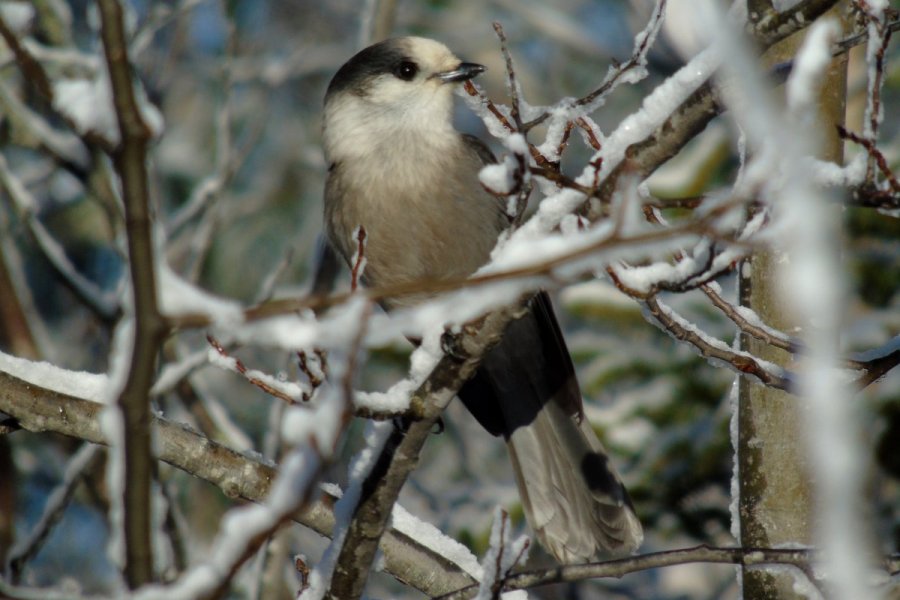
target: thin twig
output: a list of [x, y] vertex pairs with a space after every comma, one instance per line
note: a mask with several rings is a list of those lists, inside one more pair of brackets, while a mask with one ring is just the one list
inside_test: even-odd
[[511, 55], [509, 51], [506, 36], [500, 23], [495, 21], [493, 24], [493, 28], [500, 41], [501, 47], [501, 52], [504, 58], [507, 75], [511, 106], [510, 114], [515, 124], [516, 131], [523, 131], [518, 85]]
[[[882, 40], [874, 54], [874, 63], [869, 70], [869, 80], [866, 114], [868, 118], [867, 125], [865, 129], [866, 137], [874, 146], [877, 141], [879, 128], [881, 120], [881, 95], [885, 70], [885, 54], [891, 38], [892, 31], [886, 27], [887, 13], [883, 8], [880, 15], [876, 16], [866, 3], [857, 0], [856, 4], [869, 20], [869, 30], [874, 29], [875, 34]], [[869, 158], [867, 166], [866, 181], [874, 184], [874, 164], [878, 159], [868, 147], [869, 153]], [[870, 35], [869, 45], [878, 40], [872, 40]], [[884, 168], [883, 163], [879, 163], [879, 167]], [[892, 186], [897, 180], [893, 179]], [[896, 192], [899, 188], [894, 188]]]
[[7, 46], [12, 52], [24, 76], [25, 80], [31, 83], [44, 99], [51, 103], [53, 99], [53, 91], [50, 79], [43, 67], [20, 42], [1, 14], [0, 15], [0, 34]]
[[311, 358], [307, 352], [303, 350], [297, 352], [299, 370], [306, 376], [311, 389], [309, 393], [304, 395], [303, 400], [305, 402], [310, 400], [317, 390], [324, 382], [327, 375], [327, 355], [322, 349], [314, 349]]
[[162, 525], [162, 531], [166, 534], [171, 548], [173, 573], [164, 579], [172, 580], [175, 576], [185, 571], [189, 567], [187, 544], [189, 537], [189, 531], [184, 521], [184, 517], [177, 503], [179, 494], [172, 482], [169, 478], [168, 480], [159, 480], [159, 490], [166, 503], [165, 515]]
[[357, 291], [362, 276], [366, 266], [366, 259], [365, 255], [367, 235], [365, 227], [359, 226], [354, 233], [354, 237], [357, 242], [357, 247], [352, 261], [351, 278], [351, 292]]
[[72, 458], [65, 469], [63, 479], [48, 497], [40, 519], [26, 536], [11, 549], [7, 561], [12, 583], [18, 583], [22, 572], [27, 563], [38, 553], [55, 525], [57, 524], [72, 498], [78, 485], [86, 474], [102, 456], [99, 446], [86, 442]]
[[[632, 70], [645, 64], [646, 56], [657, 33], [662, 24], [667, 4], [666, 0], [657, 0], [647, 25], [643, 31], [636, 36], [634, 49], [628, 60], [611, 68], [604, 80], [599, 87], [574, 102], [572, 106], [585, 107], [614, 90], [621, 82], [625, 74]], [[525, 133], [549, 119], [551, 112], [545, 112], [537, 117], [521, 125], [520, 130]]]
[[592, 119], [586, 116], [583, 116], [576, 119], [575, 124], [584, 131], [589, 144], [594, 151], [599, 151], [603, 148], [598, 137], [598, 129]]
[[713, 305], [737, 325], [740, 330], [768, 344], [792, 353], [798, 351], [799, 344], [781, 332], [776, 332], [756, 325], [747, 320], [736, 307], [727, 301], [709, 284], [705, 284], [699, 287], [703, 293], [709, 298]]
[[900, 193], [891, 193], [890, 191], [877, 189], [869, 184], [850, 189], [850, 196], [847, 200], [848, 204], [862, 207], [889, 210], [893, 210], [900, 209]]
[[74, 265], [59, 242], [47, 229], [36, 213], [37, 202], [9, 166], [4, 156], [0, 153], [0, 187], [7, 192], [19, 216], [28, 226], [28, 230], [43, 255], [59, 276], [61, 281], [90, 309], [103, 321], [109, 322], [118, 317], [121, 308], [114, 294], [103, 290], [94, 282], [82, 274]]
[[508, 572], [502, 569], [503, 556], [506, 549], [506, 539], [507, 535], [506, 530], [508, 523], [508, 514], [505, 510], [501, 510], [500, 513], [501, 524], [500, 522], [499, 543], [496, 553], [494, 564], [494, 573], [497, 575], [491, 585], [491, 600], [499, 600], [501, 591], [505, 582]]
[[284, 402], [289, 405], [294, 405], [298, 403], [299, 399], [263, 379], [254, 372], [249, 370], [240, 359], [231, 356], [228, 352], [211, 334], [207, 334], [206, 338], [208, 342], [217, 353], [224, 358], [230, 361], [233, 366], [233, 370], [243, 376], [248, 382], [262, 390], [264, 392]]
[[765, 367], [760, 360], [746, 352], [732, 350], [723, 343], [715, 344], [709, 337], [692, 327], [685, 326], [682, 319], [678, 317], [667, 307], [663, 307], [656, 297], [649, 297], [642, 302], [647, 310], [661, 326], [679, 340], [687, 342], [699, 353], [704, 357], [718, 360], [740, 373], [753, 376], [767, 386], [791, 392], [793, 378], [788, 372], [778, 373], [773, 371], [771, 367]]
[[[476, 86], [470, 81], [465, 81], [462, 88], [471, 96], [479, 98], [486, 108], [498, 122], [502, 126], [511, 133], [515, 133], [519, 132], [513, 123], [502, 113], [494, 102], [482, 94]], [[534, 144], [528, 142], [529, 151], [532, 157], [539, 166], [544, 167], [554, 167], [554, 162], [545, 157], [537, 148]]]
[[900, 347], [895, 347], [893, 350], [866, 360], [861, 361], [857, 360], [848, 361], [848, 366], [852, 368], [862, 370], [864, 374], [854, 382], [859, 390], [878, 380], [900, 363]]
[[[867, 30], [864, 30], [841, 40], [835, 43], [833, 51], [833, 56], [838, 56], [848, 52], [853, 48], [859, 45], [868, 39], [869, 34]], [[892, 34], [900, 30], [900, 20], [894, 20], [887, 23], [885, 29]]]
[[[885, 156], [876, 145], [875, 141], [866, 137], [861, 136], [853, 132], [848, 130], [841, 125], [837, 125], [839, 135], [843, 138], [851, 141], [862, 146], [868, 154], [870, 159], [877, 165], [889, 183], [891, 188], [895, 194], [900, 194], [900, 181], [891, 169]], [[867, 176], [867, 181], [871, 184], [875, 182]]]
[[[619, 559], [580, 565], [567, 565], [546, 569], [516, 573], [506, 578], [504, 591], [533, 588], [549, 584], [580, 581], [601, 578], [619, 578], [629, 574], [663, 567], [695, 563], [735, 564], [750, 567], [762, 567], [766, 565], [788, 565], [796, 567], [806, 574], [810, 572], [809, 568], [817, 559], [818, 553], [813, 549], [719, 548], [702, 545], [697, 547], [659, 552]], [[437, 598], [434, 600], [461, 600], [472, 597], [478, 590], [477, 583]], [[812, 580], [812, 584], [819, 585], [819, 581]]]

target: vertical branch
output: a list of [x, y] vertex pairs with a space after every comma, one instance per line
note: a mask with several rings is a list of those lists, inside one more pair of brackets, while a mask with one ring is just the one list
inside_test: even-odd
[[[743, 547], [777, 547], [783, 544], [812, 544], [814, 533], [814, 489], [808, 452], [802, 433], [806, 425], [806, 409], [797, 397], [784, 391], [758, 385], [743, 377], [739, 380], [738, 405], [737, 461], [739, 493], [738, 501], [740, 542]], [[763, 321], [783, 331], [792, 331], [798, 326], [798, 317], [785, 300], [779, 266], [791, 260], [786, 250], [772, 250], [755, 254], [741, 270], [740, 287], [740, 303], [753, 309]], [[846, 57], [838, 57], [825, 74], [817, 100], [816, 129], [829, 135], [822, 138], [821, 157], [839, 163], [842, 159], [842, 144], [835, 125], [843, 122], [846, 82]], [[785, 599], [799, 597], [794, 590], [794, 578], [790, 574], [750, 568], [743, 568], [744, 597], [748, 599]], [[790, 353], [742, 333], [741, 347], [756, 356], [783, 367], [791, 365], [794, 359]], [[794, 35], [771, 48], [765, 57], [768, 62], [777, 63], [794, 57], [802, 41], [803, 35]], [[792, 196], [784, 196], [783, 201], [796, 201]]]
[[133, 86], [133, 73], [128, 59], [122, 6], [115, 0], [98, 0], [102, 26], [101, 33], [121, 140], [114, 152], [113, 158], [122, 188], [135, 315], [135, 331], [126, 381], [116, 404], [121, 411], [124, 424], [123, 436], [125, 469], [124, 507], [125, 575], [129, 587], [133, 589], [151, 581], [153, 577], [151, 544], [150, 495], [153, 460], [151, 454], [149, 396], [157, 355], [166, 329], [158, 307], [152, 244], [146, 157], [150, 131], [143, 120]]
[[[892, 30], [886, 26], [888, 18], [883, 8], [879, 11], [865, 3], [857, 0], [856, 4], [865, 14], [868, 21], [867, 27], [869, 38], [867, 45], [868, 81], [868, 92], [863, 127], [863, 135], [874, 147], [877, 142], [880, 123], [883, 116], [881, 104], [881, 91], [884, 83], [885, 63], [885, 54], [892, 35]], [[875, 183], [876, 153], [866, 148], [869, 153], [866, 174], [866, 182]]]

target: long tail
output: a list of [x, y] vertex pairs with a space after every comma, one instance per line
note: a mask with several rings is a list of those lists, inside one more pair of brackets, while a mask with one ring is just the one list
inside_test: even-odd
[[643, 539], [642, 529], [627, 492], [598, 438], [584, 417], [581, 397], [571, 360], [547, 295], [540, 292], [532, 301], [529, 313], [510, 325], [504, 338], [485, 358], [480, 371], [460, 392], [461, 399], [483, 426], [495, 435], [503, 435], [507, 440], [516, 480], [527, 519], [543, 546], [563, 564], [590, 560], [599, 554], [625, 554], [634, 551]]

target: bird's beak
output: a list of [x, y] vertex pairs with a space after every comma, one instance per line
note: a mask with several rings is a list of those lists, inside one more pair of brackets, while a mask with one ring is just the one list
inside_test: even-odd
[[486, 70], [485, 66], [476, 63], [462, 62], [453, 70], [436, 73], [433, 75], [444, 83], [459, 82], [469, 80]]

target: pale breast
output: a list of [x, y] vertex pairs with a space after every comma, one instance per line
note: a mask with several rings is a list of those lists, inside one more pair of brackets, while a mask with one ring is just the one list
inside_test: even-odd
[[[411, 144], [393, 144], [390, 154], [335, 165], [328, 175], [325, 199], [325, 222], [332, 242], [350, 262], [357, 246], [352, 234], [358, 226], [364, 226], [367, 234], [365, 281], [370, 286], [391, 286], [406, 283], [468, 276], [486, 262], [506, 221], [498, 200], [484, 191], [476, 178], [483, 162], [457, 135], [459, 141], [443, 148], [423, 148], [417, 153], [413, 147], [421, 142], [408, 140]], [[393, 302], [395, 306], [409, 302]]]

